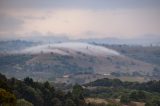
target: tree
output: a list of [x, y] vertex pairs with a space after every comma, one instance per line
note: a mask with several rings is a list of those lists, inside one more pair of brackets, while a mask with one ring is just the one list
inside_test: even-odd
[[72, 92], [72, 93], [74, 97], [75, 98], [84, 99], [83, 94], [83, 89], [80, 85], [76, 84], [77, 85], [74, 85]]
[[130, 99], [134, 101], [144, 101], [146, 99], [146, 95], [144, 91], [138, 90], [140, 91], [135, 91], [131, 92], [131, 94], [129, 96]]
[[139, 90], [137, 93], [138, 93], [139, 100], [145, 101], [144, 100], [146, 99], [146, 95], [144, 91]]
[[44, 84], [44, 87], [48, 89], [52, 88], [51, 87], [48, 81], [47, 80]]
[[62, 105], [61, 101], [57, 98], [53, 98], [51, 101], [53, 105], [54, 106], [62, 106]]
[[137, 93], [138, 92], [135, 91], [131, 92], [131, 94], [129, 96], [130, 99], [134, 101], [135, 101], [139, 100], [137, 98]]
[[43, 104], [43, 100], [40, 94], [38, 94], [38, 92], [33, 88], [29, 86], [25, 86], [27, 87], [24, 87], [22, 91], [23, 95], [22, 94], [23, 98], [37, 106], [37, 105], [42, 106]]
[[28, 85], [33, 85], [33, 79], [31, 78], [27, 77], [24, 79], [24, 83]]
[[152, 99], [154, 100], [149, 101], [144, 105], [146, 106], [160, 106], [160, 100], [158, 99]]
[[73, 99], [73, 96], [71, 92], [69, 92], [71, 91], [67, 92], [66, 96], [65, 94], [65, 99]]
[[121, 96], [120, 101], [122, 103], [126, 104], [130, 103], [130, 100], [128, 95], [125, 94]]
[[76, 106], [76, 105], [73, 101], [72, 99], [67, 99], [65, 103], [65, 106]]
[[7, 80], [7, 78], [3, 75], [0, 73], [0, 88], [2, 88], [8, 90], [9, 90], [9, 86], [6, 84]]
[[7, 81], [7, 80], [6, 76], [0, 73], [0, 80], [3, 81]]
[[29, 102], [24, 99], [18, 99], [17, 102], [16, 106], [33, 106], [33, 104]]
[[15, 106], [16, 104], [16, 99], [15, 95], [9, 92], [8, 92], [5, 90], [1, 88], [0, 89], [0, 104], [2, 105], [6, 105]]

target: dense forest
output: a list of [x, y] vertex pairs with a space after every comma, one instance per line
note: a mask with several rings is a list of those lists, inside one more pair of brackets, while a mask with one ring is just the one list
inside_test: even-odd
[[[83, 85], [83, 86], [76, 84], [72, 87], [72, 90], [64, 91], [57, 89], [48, 82], [37, 82], [33, 81], [33, 79], [28, 77], [23, 80], [18, 80], [14, 78], [8, 79], [4, 76], [5, 75], [0, 74], [0, 105], [3, 106], [124, 106], [122, 105], [126, 104], [129, 106], [138, 106], [136, 105], [129, 105], [132, 101], [145, 103], [145, 106], [160, 106], [160, 81], [151, 81], [142, 83], [134, 82], [122, 82], [121, 80], [117, 79], [110, 79], [106, 78], [97, 80], [93, 82]], [[106, 100], [112, 100], [112, 101], [107, 103], [107, 104], [102, 103], [98, 104], [98, 103], [87, 102], [85, 98], [103, 98]], [[118, 103], [113, 101], [117, 99], [121, 100]]]
[[160, 81], [155, 81], [155, 80], [147, 82], [140, 83], [138, 82], [124, 82], [118, 79], [111, 79], [105, 78], [103, 79], [99, 79], [95, 81], [84, 85], [86, 88], [84, 92], [85, 97], [91, 97], [95, 98], [95, 97], [107, 99], [119, 99], [121, 103], [126, 104], [130, 104], [132, 101], [137, 102], [141, 102], [145, 103], [145, 106], [160, 106]]
[[75, 85], [73, 88], [72, 92], [66, 92], [66, 93], [59, 90], [55, 90], [54, 86], [52, 86], [48, 83], [50, 82], [38, 83], [40, 82], [35, 82], [30, 78], [28, 77], [26, 78], [22, 81], [15, 79], [16, 78], [7, 79], [4, 75], [0, 74], [0, 105], [3, 106], [43, 106], [87, 106], [87, 104], [86, 104], [82, 93], [83, 89], [80, 85]]
[[84, 85], [89, 86], [102, 86], [107, 87], [122, 88], [135, 89], [139, 90], [143, 90], [151, 92], [156, 92], [160, 93], [160, 81], [156, 81], [156, 80], [140, 83], [138, 82], [130, 82], [126, 81], [124, 82], [118, 79], [111, 79], [105, 78], [103, 79], [99, 79], [93, 82], [86, 84]]

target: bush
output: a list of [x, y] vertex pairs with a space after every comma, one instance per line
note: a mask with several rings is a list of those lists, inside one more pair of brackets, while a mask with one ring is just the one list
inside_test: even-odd
[[33, 104], [29, 102], [24, 99], [18, 99], [17, 102], [16, 106], [33, 106]]
[[8, 92], [5, 90], [1, 88], [0, 89], [0, 104], [4, 105], [8, 105], [15, 106], [16, 102], [16, 98], [15, 95], [9, 92]]
[[126, 104], [130, 103], [130, 99], [128, 95], [122, 95], [120, 99], [120, 102]]
[[160, 106], [160, 100], [158, 99], [154, 99], [150, 101], [145, 104], [145, 106]]

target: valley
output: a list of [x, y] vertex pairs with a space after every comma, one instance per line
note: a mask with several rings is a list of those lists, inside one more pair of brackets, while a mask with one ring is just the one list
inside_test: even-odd
[[0, 0], [0, 106], [160, 106], [160, 0]]

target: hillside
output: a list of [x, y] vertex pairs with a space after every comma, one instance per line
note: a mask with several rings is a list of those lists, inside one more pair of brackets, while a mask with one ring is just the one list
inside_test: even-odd
[[0, 65], [1, 66], [0, 71], [9, 77], [16, 77], [22, 79], [27, 76], [29, 76], [35, 79], [36, 80], [42, 81], [47, 80], [59, 82], [64, 83], [86, 83], [86, 82], [95, 80], [101, 78], [107, 77], [111, 77], [116, 75], [119, 74], [122, 76], [130, 76], [128, 77], [134, 76], [141, 77], [142, 81], [148, 80], [151, 78], [149, 77], [153, 75], [153, 70], [155, 69], [156, 65], [147, 63], [143, 61], [137, 60], [126, 56], [112, 49], [109, 49], [105, 47], [101, 46], [97, 46], [92, 44], [82, 43], [71, 42], [69, 43], [62, 43], [46, 45], [36, 46], [27, 48], [19, 51], [6, 54], [1, 54], [0, 57], [1, 62]]
[[153, 45], [147, 46], [142, 46], [138, 45], [136, 46], [120, 45], [102, 45], [104, 46], [111, 49], [115, 50], [121, 53], [122, 54], [132, 58], [147, 62], [148, 63], [158, 65], [160, 66], [160, 46], [151, 46]]
[[[87, 83], [89, 84], [84, 84], [85, 88], [84, 95], [88, 98], [87, 101], [94, 102], [102, 102], [106, 104], [107, 101], [111, 101], [118, 104], [121, 103], [123, 103], [127, 105], [128, 106], [149, 106], [159, 106], [160, 104], [160, 85], [160, 81], [151, 81], [143, 83], [122, 81], [118, 79], [111, 79], [106, 78], [102, 79], [99, 79], [93, 82]], [[156, 103], [153, 103], [154, 102]]]

